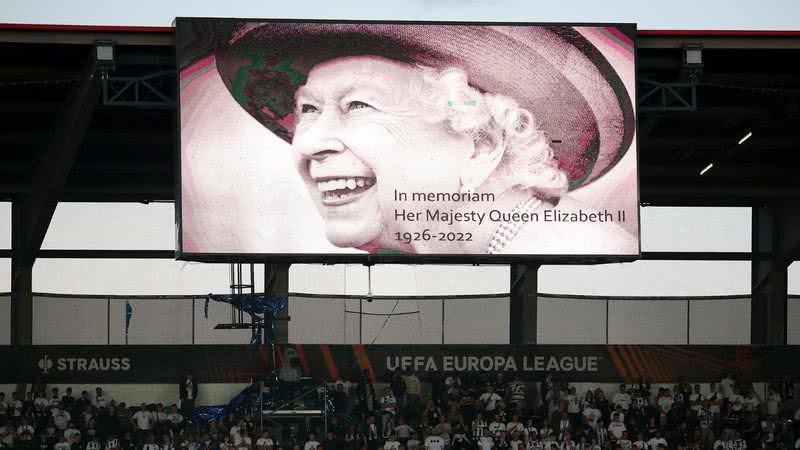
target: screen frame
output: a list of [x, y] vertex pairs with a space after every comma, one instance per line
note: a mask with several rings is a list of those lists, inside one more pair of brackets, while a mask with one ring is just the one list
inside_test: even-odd
[[[338, 264], [349, 263], [370, 265], [375, 264], [455, 264], [459, 265], [522, 264], [589, 264], [623, 262], [630, 262], [641, 259], [641, 195], [638, 94], [638, 53], [639, 45], [637, 23], [580, 22], [450, 21], [395, 20], [286, 19], [193, 17], [176, 17], [174, 23], [175, 57], [176, 69], [175, 78], [178, 91], [178, 103], [174, 114], [175, 126], [174, 160], [175, 164], [175, 211], [176, 241], [175, 260], [214, 263], [265, 263]], [[637, 196], [637, 254], [494, 254], [427, 254], [423, 255], [395, 253], [382, 254], [360, 253], [223, 253], [189, 252], [183, 248], [182, 195], [181, 168], [182, 164], [180, 86], [180, 59], [179, 50], [181, 22], [201, 20], [232, 22], [349, 24], [446, 25], [489, 26], [516, 26], [615, 27], [628, 28], [633, 32], [634, 82], [632, 103], [634, 118], [634, 137], [632, 142], [636, 151], [635, 167]]]

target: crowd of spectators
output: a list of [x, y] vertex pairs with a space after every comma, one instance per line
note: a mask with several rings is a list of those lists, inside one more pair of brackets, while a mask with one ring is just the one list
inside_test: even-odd
[[[430, 400], [420, 402], [420, 381], [412, 372], [397, 372], [379, 396], [365, 375], [356, 383], [338, 383], [337, 410], [346, 409], [345, 392], [354, 391], [356, 416], [366, 417], [360, 430], [367, 450], [472, 450], [581, 450], [622, 449], [657, 450], [661, 449], [726, 450], [800, 448], [800, 440], [795, 440], [800, 410], [787, 415], [783, 403], [786, 396], [793, 397], [793, 390], [782, 384], [769, 386], [765, 396], [760, 397], [751, 383], [746, 383], [730, 373], [717, 382], [703, 385], [680, 381], [674, 385], [652, 386], [646, 378], [620, 385], [608, 393], [597, 387], [579, 392], [576, 385], [556, 381], [549, 375], [538, 384], [538, 392], [528, 392], [536, 384], [523, 382], [519, 377], [508, 379], [502, 374], [441, 374], [432, 381]], [[333, 436], [348, 436], [344, 430], [336, 429]]]
[[[557, 382], [549, 375], [539, 383], [527, 383], [516, 377], [507, 380], [502, 374], [438, 374], [427, 390], [414, 372], [396, 372], [387, 385], [376, 387], [366, 373], [354, 380], [330, 383], [336, 413], [325, 421], [307, 416], [290, 434], [260, 427], [255, 410], [206, 423], [193, 422], [174, 405], [140, 405], [134, 408], [111, 398], [98, 386], [93, 396], [85, 391], [76, 397], [69, 387], [62, 393], [56, 388], [35, 392], [0, 394], [0, 447], [27, 450], [616, 450], [689, 449], [693, 450], [800, 449], [800, 440], [795, 441], [800, 410], [787, 415], [783, 402], [788, 393], [780, 386], [771, 386], [763, 399], [748, 384], [737, 381], [733, 374], [708, 385], [692, 385], [682, 380], [674, 386], [653, 387], [646, 379], [620, 385], [610, 393], [598, 388], [580, 391], [568, 382]], [[190, 401], [197, 396], [190, 381]], [[187, 389], [183, 386], [180, 397], [186, 399]]]

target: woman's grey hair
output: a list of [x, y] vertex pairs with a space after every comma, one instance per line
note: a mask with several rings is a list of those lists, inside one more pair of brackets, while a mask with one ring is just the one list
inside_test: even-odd
[[531, 189], [544, 198], [558, 197], [567, 191], [569, 183], [565, 172], [559, 169], [553, 151], [531, 112], [519, 106], [515, 100], [505, 95], [481, 92], [469, 84], [466, 73], [458, 68], [437, 69], [424, 66], [417, 66], [422, 70], [425, 89], [422, 98], [428, 109], [432, 121], [445, 121], [454, 133], [470, 136], [476, 141], [486, 140], [503, 149], [502, 159], [490, 177], [499, 177], [507, 184], [508, 188]]

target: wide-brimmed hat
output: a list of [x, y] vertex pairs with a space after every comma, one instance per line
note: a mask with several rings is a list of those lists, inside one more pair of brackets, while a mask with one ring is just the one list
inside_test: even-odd
[[465, 71], [470, 85], [482, 91], [511, 97], [532, 113], [550, 142], [560, 168], [566, 172], [572, 189], [585, 185], [608, 171], [624, 154], [631, 145], [635, 129], [634, 114], [630, 97], [619, 76], [605, 57], [577, 28], [562, 26], [498, 26], [382, 23], [274, 22], [221, 21], [215, 30], [217, 71], [236, 101], [250, 114], [282, 139], [291, 142], [294, 122], [294, 94], [315, 64], [341, 56], [375, 55], [437, 68], [456, 67]]

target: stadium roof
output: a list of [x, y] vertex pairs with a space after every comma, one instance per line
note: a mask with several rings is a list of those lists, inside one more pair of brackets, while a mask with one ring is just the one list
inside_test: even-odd
[[[171, 200], [173, 196], [176, 131], [174, 100], [176, 95], [174, 35], [172, 27], [139, 27], [0, 24], [0, 121], [0, 199], [43, 201], [148, 201]], [[638, 39], [639, 99], [652, 91], [639, 115], [641, 198], [643, 204], [674, 205], [765, 205], [796, 203], [800, 200], [800, 179], [796, 155], [800, 134], [800, 31], [738, 31], [640, 30]], [[90, 56], [98, 39], [115, 42], [115, 67], [103, 89], [85, 80], [93, 67]], [[701, 44], [704, 68], [695, 87], [689, 85], [683, 61], [683, 44]], [[135, 82], [142, 89], [140, 100], [130, 101], [125, 95], [109, 101], [119, 87], [132, 80], [146, 80], [161, 97]], [[712, 162], [714, 168], [701, 176], [700, 171]], [[753, 136], [739, 146], [738, 142], [750, 132]]]

